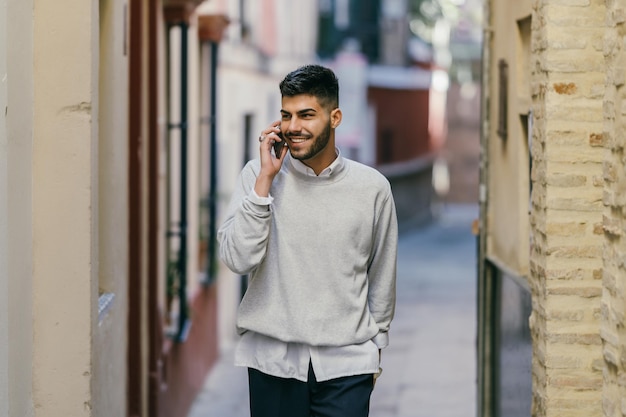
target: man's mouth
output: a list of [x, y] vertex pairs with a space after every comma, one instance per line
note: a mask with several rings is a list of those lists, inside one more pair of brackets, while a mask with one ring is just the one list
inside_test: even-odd
[[290, 136], [289, 139], [291, 142], [296, 143], [302, 143], [309, 139], [309, 137], [294, 137]]

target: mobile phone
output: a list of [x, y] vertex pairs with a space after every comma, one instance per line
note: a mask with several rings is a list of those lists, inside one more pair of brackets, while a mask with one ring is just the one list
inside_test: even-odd
[[273, 146], [275, 154], [277, 158], [280, 158], [283, 147], [286, 145], [282, 132], [278, 132], [278, 136], [283, 140], [279, 142], [278, 141], [274, 142]]

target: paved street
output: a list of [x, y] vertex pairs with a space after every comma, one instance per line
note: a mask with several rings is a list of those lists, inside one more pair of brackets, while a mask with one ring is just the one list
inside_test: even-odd
[[[390, 333], [390, 346], [383, 351], [382, 365], [384, 372], [378, 381], [371, 400], [371, 417], [475, 417], [476, 369], [475, 359], [476, 319], [476, 239], [471, 233], [471, 221], [479, 216], [476, 204], [447, 206], [433, 224], [401, 234], [399, 244], [397, 309]], [[220, 360], [211, 372], [188, 417], [248, 417], [247, 375], [245, 370], [232, 366], [232, 352], [224, 352]]]

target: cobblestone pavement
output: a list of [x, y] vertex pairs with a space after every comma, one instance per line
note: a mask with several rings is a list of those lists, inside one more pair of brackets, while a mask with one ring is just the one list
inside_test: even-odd
[[[447, 205], [433, 224], [401, 233], [399, 243], [397, 309], [390, 333], [390, 346], [383, 351], [382, 362], [383, 372], [372, 395], [370, 417], [474, 417], [476, 407], [476, 239], [471, 232], [471, 223], [478, 215], [477, 205]], [[188, 417], [248, 417], [247, 375], [246, 370], [232, 366], [232, 351], [226, 351], [210, 373], [203, 389], [198, 396]]]

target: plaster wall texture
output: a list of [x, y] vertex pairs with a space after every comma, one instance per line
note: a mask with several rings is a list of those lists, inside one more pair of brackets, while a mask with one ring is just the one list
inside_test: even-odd
[[92, 416], [93, 333], [97, 320], [98, 279], [97, 248], [97, 211], [94, 203], [97, 199], [97, 158], [98, 101], [97, 88], [98, 54], [98, 2], [68, 0], [60, 8], [58, 3], [36, 2], [33, 9], [33, 91], [32, 210], [33, 271], [32, 278], [33, 401], [36, 416]]

